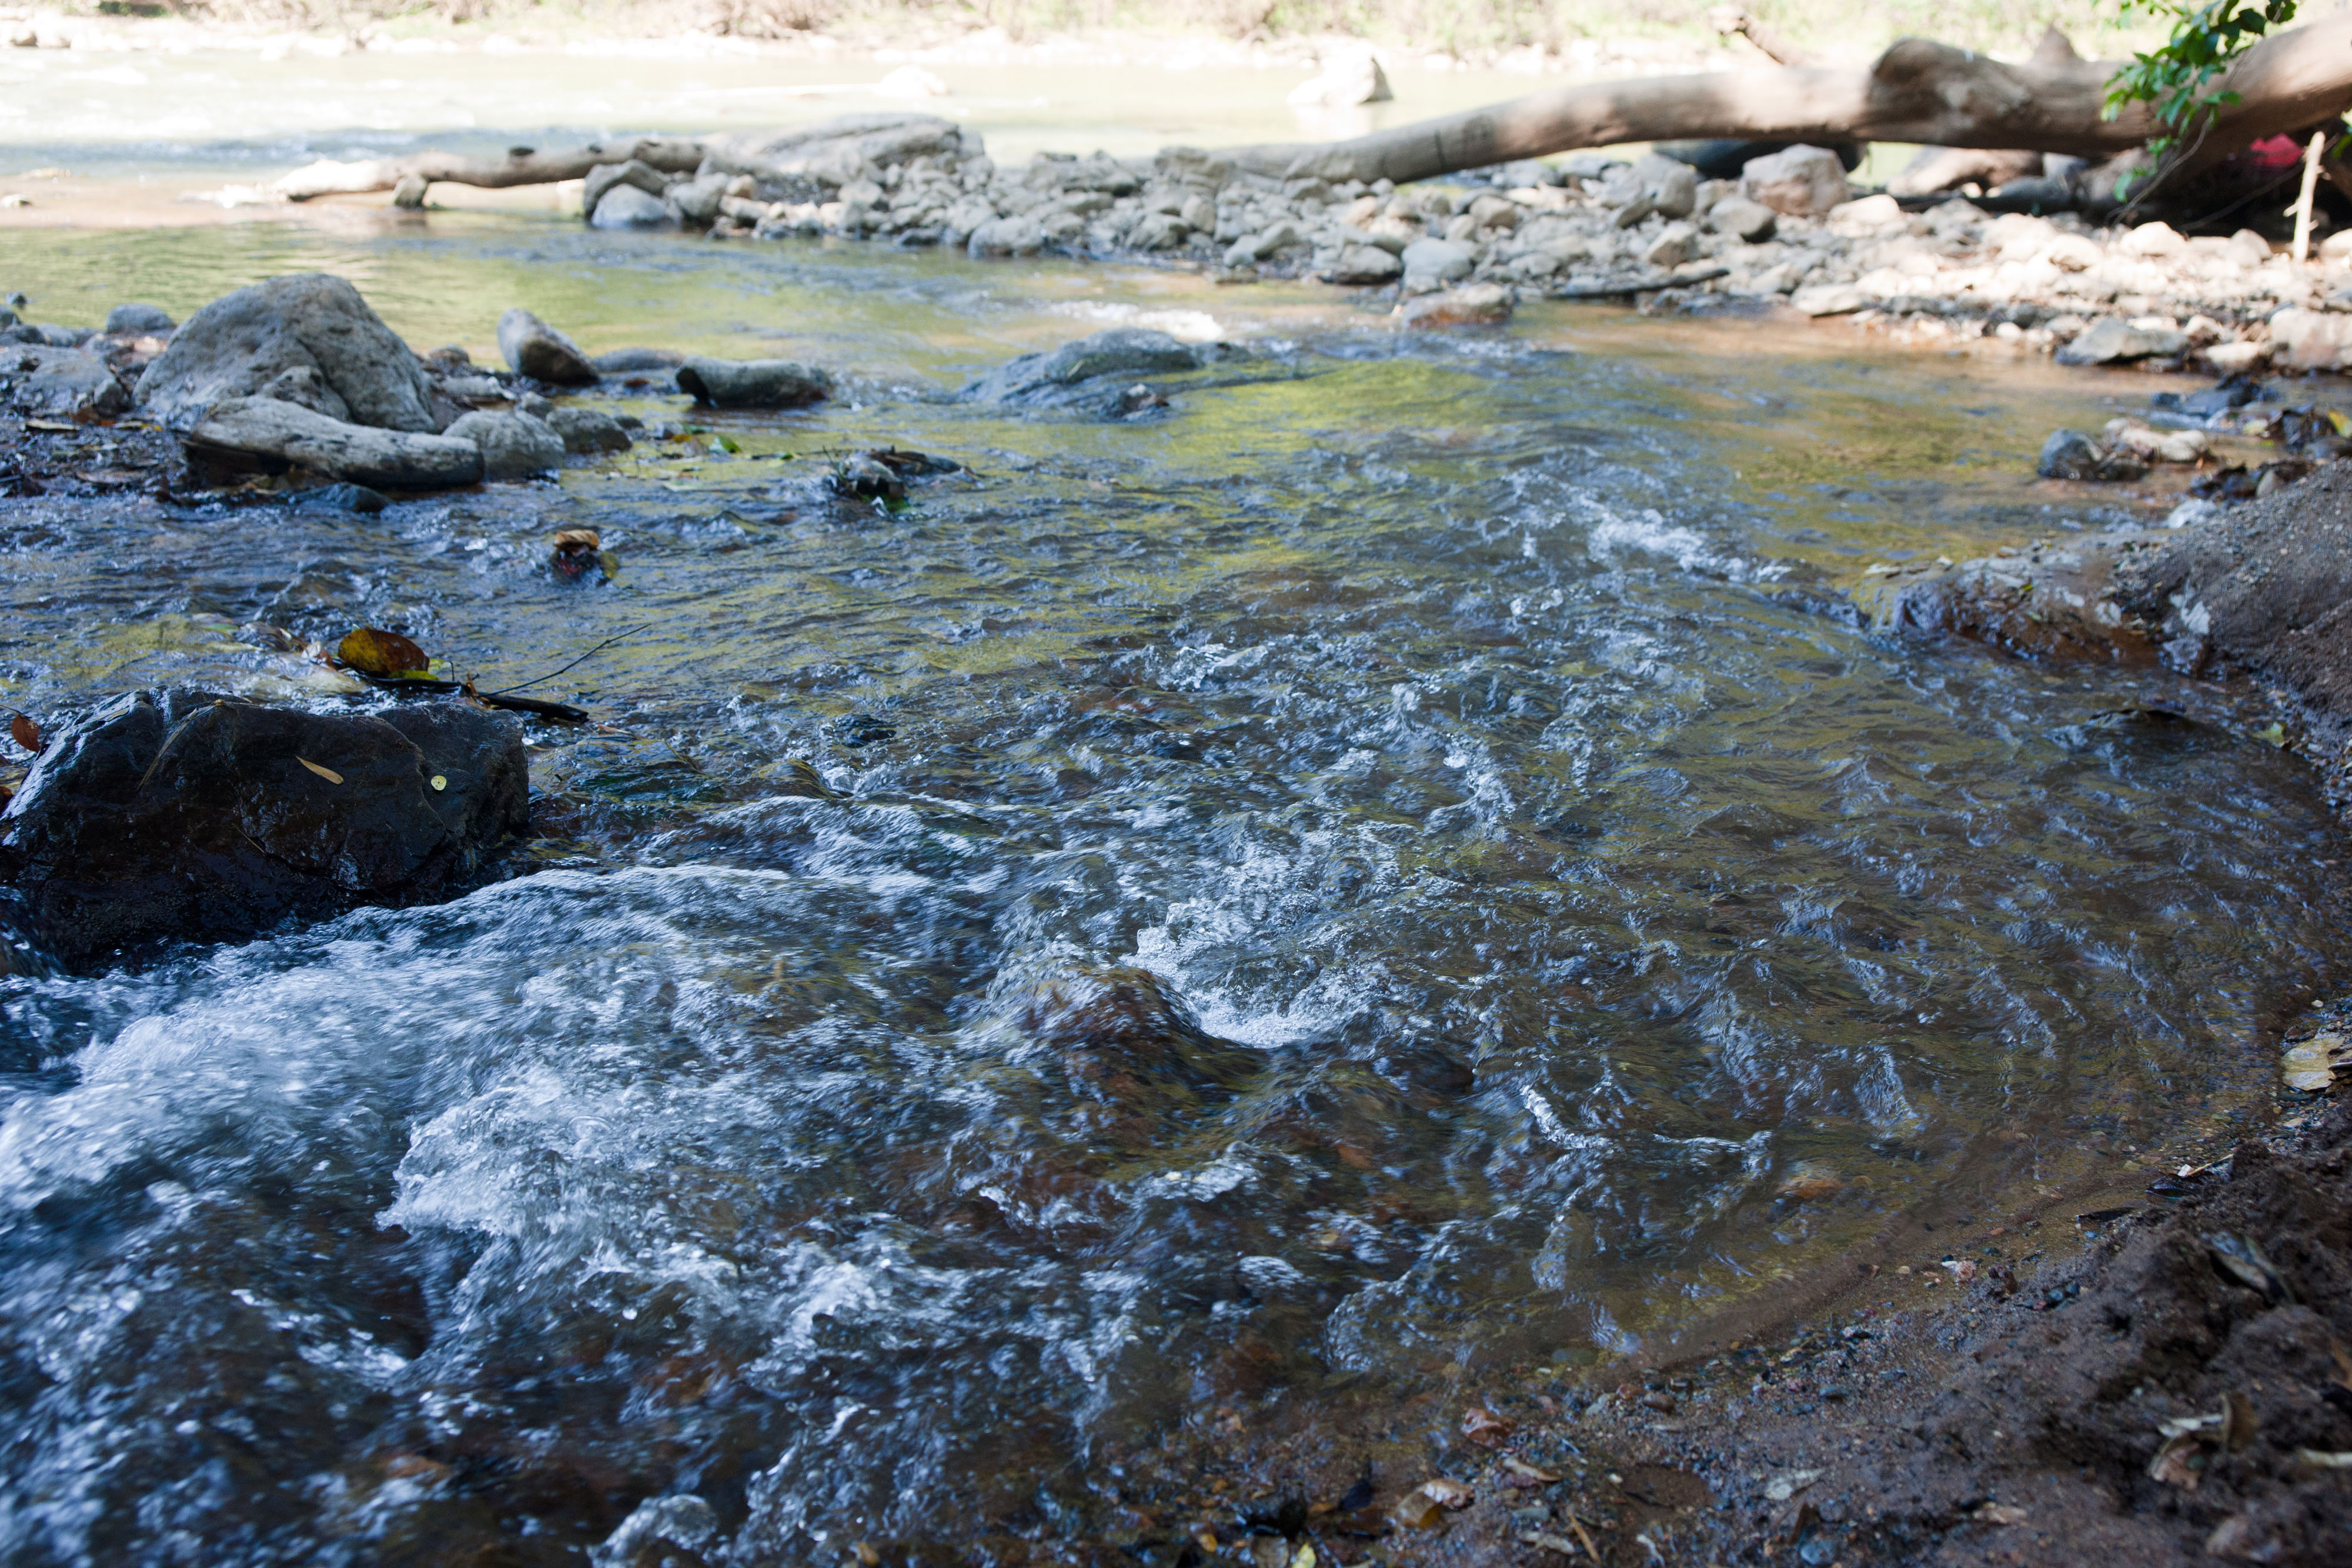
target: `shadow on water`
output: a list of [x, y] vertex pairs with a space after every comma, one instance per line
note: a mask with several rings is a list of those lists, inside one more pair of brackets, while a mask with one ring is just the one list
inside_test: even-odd
[[[502, 220], [336, 237], [263, 228], [64, 239], [45, 287], [196, 298], [289, 265], [351, 271], [412, 341], [479, 340], [503, 303], [525, 300], [591, 342], [782, 347], [852, 371], [849, 395], [813, 414], [720, 420], [738, 449], [673, 440], [554, 482], [401, 502], [377, 518], [62, 498], [4, 502], [9, 702], [43, 708], [122, 685], [192, 680], [325, 697], [334, 677], [235, 640], [248, 620], [330, 639], [354, 622], [400, 625], [460, 669], [519, 679], [640, 622], [652, 627], [547, 689], [604, 722], [532, 734], [537, 841], [518, 877], [445, 908], [374, 913], [129, 975], [6, 981], [0, 1356], [18, 1436], [3, 1462], [11, 1560], [239, 1562], [557, 1561], [667, 1491], [709, 1499], [742, 1561], [801, 1560], [840, 1542], [1096, 1537], [1116, 1462], [1213, 1411], [1349, 1412], [1449, 1385], [1469, 1362], [1624, 1354], [1926, 1212], [2095, 1178], [2109, 1150], [2263, 1103], [2275, 1018], [2339, 970], [2341, 838], [2306, 777], [2216, 694], [2145, 679], [2204, 721], [2158, 731], [2097, 722], [2122, 680], [1879, 640], [1814, 607], [1864, 561], [2103, 520], [2049, 509], [2012, 475], [2066, 392], [1973, 365], [1827, 355], [1736, 324], [1711, 337], [1615, 315], [1533, 312], [1501, 338], [1416, 345], [1296, 290], [1236, 295], [1124, 269], [983, 268], [937, 257], [610, 240]], [[971, 368], [1122, 319], [1227, 331], [1299, 377], [1184, 395], [1171, 416], [1120, 425], [1013, 417], [937, 400]], [[969, 463], [896, 511], [832, 497], [824, 455], [892, 442]], [[587, 524], [619, 559], [616, 581], [566, 585], [545, 567], [551, 531]], [[683, 402], [625, 386], [608, 404], [679, 419]]]

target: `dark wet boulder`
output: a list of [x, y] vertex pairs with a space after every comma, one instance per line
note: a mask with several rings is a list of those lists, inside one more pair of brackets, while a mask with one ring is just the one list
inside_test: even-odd
[[304, 492], [295, 498], [297, 509], [341, 511], [365, 515], [380, 513], [389, 506], [388, 498], [372, 488], [350, 483], [337, 483]]
[[239, 398], [219, 403], [186, 434], [184, 443], [191, 471], [200, 485], [220, 485], [250, 474], [279, 474], [298, 467], [326, 478], [381, 488], [443, 488], [477, 483], [484, 475], [484, 455], [473, 441], [450, 435], [386, 430], [340, 421], [292, 403], [260, 398]]
[[2136, 556], [2158, 548], [2170, 536], [2167, 530], [2118, 530], [2003, 549], [1990, 557], [1958, 563], [1908, 563], [1876, 569], [1855, 591], [1855, 602], [1877, 630], [1954, 634], [2039, 658], [2086, 658], [2130, 666], [2152, 664], [2155, 654], [2150, 624], [2119, 599], [2116, 574]]
[[501, 353], [513, 371], [541, 382], [560, 385], [592, 385], [600, 379], [596, 366], [572, 340], [527, 309], [515, 308], [502, 313], [496, 332]]
[[701, 402], [719, 407], [790, 408], [815, 402], [829, 395], [833, 388], [832, 377], [821, 369], [785, 360], [728, 361], [696, 356], [684, 361], [675, 371], [677, 388]]
[[567, 450], [565, 439], [545, 422], [524, 412], [502, 413], [478, 411], [467, 413], [450, 426], [444, 439], [463, 439], [478, 449], [482, 477], [494, 480], [528, 478], [561, 467]]
[[381, 320], [350, 283], [332, 275], [313, 273], [281, 276], [236, 291], [204, 307], [174, 333], [169, 346], [146, 367], [135, 392], [144, 411], [175, 429], [188, 429], [224, 400], [257, 396], [290, 369], [312, 371], [344, 410], [334, 416], [362, 426], [421, 434], [435, 433], [430, 384], [421, 361]]
[[2062, 429], [2053, 433], [2041, 450], [2035, 469], [2040, 477], [2062, 480], [2126, 482], [2141, 478], [2147, 466], [2128, 452], [2112, 451], [2096, 438], [2076, 430]]
[[25, 413], [68, 417], [109, 417], [127, 410], [131, 398], [102, 355], [80, 349], [26, 345], [0, 347], [0, 393], [8, 406]]
[[158, 306], [143, 303], [125, 303], [110, 308], [102, 330], [105, 335], [171, 333], [177, 324], [171, 316]]
[[35, 947], [68, 969], [88, 970], [178, 941], [242, 941], [289, 919], [322, 919], [361, 906], [435, 903], [488, 877], [499, 841], [527, 826], [528, 773], [516, 721], [453, 703], [404, 707], [380, 714], [314, 713], [184, 691], [131, 693], [57, 728], [0, 824], [0, 875], [6, 879], [5, 916]]
[[1244, 357], [1244, 351], [1229, 344], [1190, 345], [1161, 330], [1118, 327], [1041, 352], [1022, 355], [963, 387], [957, 395], [960, 401], [1123, 418], [1137, 411], [1136, 391], [1164, 397], [1164, 386], [1143, 383], [1143, 378], [1186, 377], [1222, 361]]

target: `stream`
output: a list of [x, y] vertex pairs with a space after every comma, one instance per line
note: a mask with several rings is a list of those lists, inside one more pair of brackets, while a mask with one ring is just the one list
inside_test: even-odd
[[[455, 341], [488, 363], [498, 311], [526, 304], [597, 351], [635, 343], [833, 366], [841, 394], [804, 413], [713, 415], [647, 384], [583, 400], [691, 430], [549, 481], [398, 501], [380, 516], [104, 497], [0, 500], [0, 704], [41, 714], [143, 685], [346, 701], [343, 677], [241, 635], [255, 622], [331, 643], [355, 624], [402, 629], [455, 670], [506, 685], [622, 639], [533, 694], [589, 707], [594, 724], [529, 727], [537, 829], [504, 881], [444, 907], [382, 911], [86, 979], [18, 959], [0, 1001], [0, 1554], [15, 1564], [577, 1563], [648, 1497], [702, 1498], [734, 1563], [913, 1560], [979, 1541], [1100, 1540], [1157, 1452], [1217, 1419], [1347, 1422], [1491, 1373], [1604, 1364], [1822, 1268], [1895, 1224], [2112, 1180], [2129, 1152], [2267, 1113], [2278, 1020], [2345, 977], [2343, 835], [2302, 764], [2260, 739], [2261, 695], [1872, 635], [1841, 608], [1865, 567], [2146, 519], [2145, 508], [2053, 500], [2030, 470], [2050, 427], [2099, 422], [2108, 387], [2032, 361], [1895, 351], [1852, 333], [1538, 304], [1501, 331], [1412, 336], [1311, 285], [1235, 287], [1134, 267], [593, 233], [542, 214], [350, 210], [311, 223], [0, 234], [0, 277], [68, 324], [137, 298], [175, 313], [274, 272], [340, 272], [417, 349]], [[1125, 323], [1245, 345], [1254, 375], [1121, 423], [958, 404], [944, 394], [1007, 356]], [[964, 463], [892, 508], [829, 493], [832, 457], [890, 444]], [[549, 538], [593, 527], [615, 573], [560, 580]]]

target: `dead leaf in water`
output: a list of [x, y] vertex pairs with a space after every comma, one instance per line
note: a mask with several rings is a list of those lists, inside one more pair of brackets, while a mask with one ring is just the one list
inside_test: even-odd
[[1559, 1475], [1531, 1464], [1514, 1456], [1506, 1456], [1501, 1461], [1503, 1468], [1514, 1477], [1530, 1484], [1550, 1484], [1558, 1482], [1561, 1479]]
[[42, 734], [37, 723], [20, 711], [12, 717], [9, 733], [16, 744], [26, 751], [37, 754], [44, 748]]
[[1423, 1483], [1421, 1492], [1448, 1510], [1458, 1510], [1465, 1507], [1475, 1500], [1475, 1491], [1467, 1485], [1444, 1478], [1434, 1478]]
[[362, 674], [386, 679], [429, 676], [429, 659], [421, 648], [407, 637], [380, 629], [359, 628], [347, 634], [337, 646], [336, 658], [346, 666]]
[[1578, 1554], [1578, 1548], [1573, 1542], [1556, 1535], [1536, 1531], [1526, 1531], [1517, 1536], [1521, 1543], [1540, 1548], [1572, 1557]]
[[2026, 1509], [1988, 1501], [1974, 1511], [1973, 1518], [1979, 1521], [1998, 1526], [2011, 1526], [2026, 1522], [2030, 1516]]
[[1515, 1430], [1515, 1423], [1483, 1407], [1472, 1407], [1463, 1417], [1462, 1429], [1465, 1437], [1482, 1447], [1496, 1448]]
[[2340, 1033], [2331, 1031], [2316, 1034], [2287, 1050], [2282, 1061], [2283, 1078], [2289, 1088], [2309, 1092], [2321, 1092], [2332, 1087], [2337, 1069], [2352, 1068], [2352, 1044]]
[[332, 784], [340, 785], [344, 782], [343, 776], [333, 770], [298, 756], [296, 759], [308, 770]]

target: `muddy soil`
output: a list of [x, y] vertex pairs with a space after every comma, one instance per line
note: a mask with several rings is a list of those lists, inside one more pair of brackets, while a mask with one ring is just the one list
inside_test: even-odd
[[[1402, 1565], [1515, 1563], [1901, 1564], [2188, 1564], [2217, 1558], [2315, 1567], [2352, 1561], [2352, 1105], [2284, 1090], [2280, 1124], [2212, 1166], [2157, 1176], [2147, 1191], [2091, 1210], [1996, 1217], [1951, 1233], [1944, 1258], [1883, 1270], [1874, 1264], [1833, 1312], [1732, 1343], [1705, 1359], [1545, 1378], [1467, 1376], [1454, 1392], [1381, 1413], [1352, 1434], [1271, 1424], [1254, 1434], [1240, 1413], [1169, 1450], [1156, 1479], [1134, 1472], [1125, 1552], [1151, 1561], [1366, 1562]], [[2352, 1001], [2336, 1002], [2290, 1030], [2291, 1039], [2352, 1026]]]

